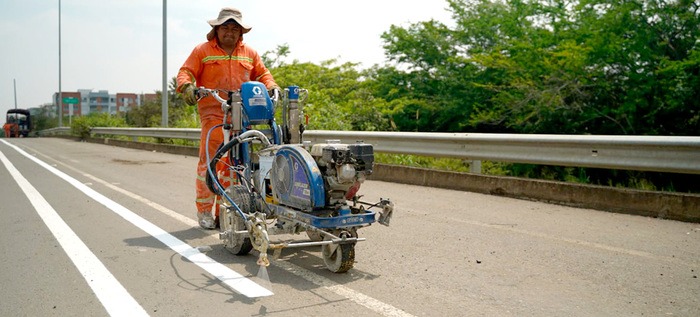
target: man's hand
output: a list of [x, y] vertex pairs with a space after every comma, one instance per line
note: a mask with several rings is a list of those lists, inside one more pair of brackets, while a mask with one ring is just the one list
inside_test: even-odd
[[186, 104], [191, 105], [196, 105], [197, 103], [196, 89], [194, 85], [190, 83], [188, 83], [183, 86], [182, 91], [183, 100], [184, 100]]
[[274, 86], [268, 90], [269, 95], [271, 98], [275, 98], [275, 95], [277, 98], [281, 98], [281, 88], [278, 86]]

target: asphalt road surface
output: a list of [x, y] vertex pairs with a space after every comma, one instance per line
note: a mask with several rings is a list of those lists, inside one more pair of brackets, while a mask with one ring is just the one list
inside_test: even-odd
[[[396, 207], [390, 228], [375, 224], [358, 232], [366, 241], [357, 244], [354, 269], [340, 275], [326, 270], [318, 247], [285, 249], [266, 271], [260, 271], [255, 250], [246, 256], [234, 256], [222, 247], [216, 231], [199, 229], [195, 222], [194, 187], [196, 158], [52, 138], [0, 139], [0, 316], [421, 316], [700, 316], [700, 224], [611, 213], [473, 193], [373, 181], [366, 182], [360, 191], [366, 201], [390, 198]], [[302, 241], [307, 235], [291, 236]]]

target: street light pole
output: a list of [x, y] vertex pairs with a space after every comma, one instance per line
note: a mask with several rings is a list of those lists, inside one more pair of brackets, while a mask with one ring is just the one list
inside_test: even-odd
[[58, 3], [59, 7], [58, 8], [58, 41], [58, 78], [59, 83], [58, 88], [59, 91], [58, 94], [57, 106], [58, 110], [58, 127], [62, 127], [62, 98], [61, 75], [61, 1], [59, 0]]
[[163, 0], [163, 31], [162, 66], [162, 92], [161, 96], [162, 102], [162, 127], [168, 127], [168, 93], [167, 86], [168, 82], [167, 77], [167, 27], [166, 23], [167, 19], [167, 0]]
[[13, 79], [14, 91], [14, 109], [17, 109], [17, 102], [16, 85], [16, 79]]

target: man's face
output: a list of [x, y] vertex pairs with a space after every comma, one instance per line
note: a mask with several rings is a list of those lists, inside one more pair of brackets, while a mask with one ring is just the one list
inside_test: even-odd
[[229, 21], [217, 27], [217, 35], [220, 45], [225, 46], [232, 46], [236, 44], [241, 34], [242, 28], [236, 22]]

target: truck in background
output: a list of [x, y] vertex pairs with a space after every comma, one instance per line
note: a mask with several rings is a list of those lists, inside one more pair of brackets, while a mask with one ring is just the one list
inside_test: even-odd
[[3, 127], [4, 132], [6, 137], [27, 137], [31, 131], [32, 128], [31, 117], [29, 110], [21, 109], [11, 109], [7, 111], [6, 122]]

